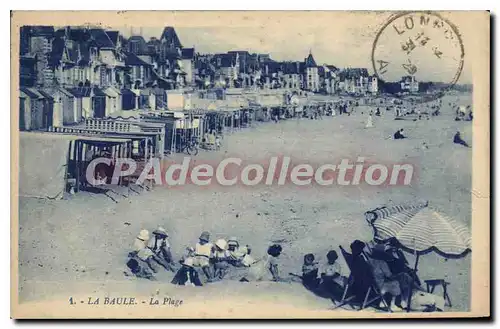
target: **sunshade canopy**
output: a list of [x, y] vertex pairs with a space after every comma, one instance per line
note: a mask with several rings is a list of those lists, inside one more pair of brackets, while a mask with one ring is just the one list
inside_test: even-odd
[[373, 224], [377, 238], [381, 240], [387, 240], [391, 238], [396, 238], [403, 247], [408, 251], [415, 252], [419, 254], [423, 254], [434, 251], [446, 257], [461, 257], [471, 250], [471, 236], [467, 226], [449, 217], [444, 215], [429, 207], [424, 207], [419, 209], [417, 208], [402, 211], [374, 221]]

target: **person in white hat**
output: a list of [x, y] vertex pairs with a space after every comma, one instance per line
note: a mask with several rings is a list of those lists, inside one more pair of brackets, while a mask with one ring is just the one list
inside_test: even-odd
[[148, 244], [148, 248], [156, 255], [160, 264], [168, 270], [176, 273], [176, 268], [172, 256], [170, 244], [168, 240], [168, 234], [164, 228], [160, 226], [155, 230], [153, 232], [153, 237], [149, 240]]
[[153, 260], [156, 260], [155, 255], [152, 250], [147, 247], [150, 236], [148, 230], [143, 229], [137, 236], [134, 241], [133, 247], [133, 251], [129, 253], [129, 257], [134, 259], [150, 268], [156, 274], [158, 270], [156, 266], [154, 265]]
[[246, 267], [250, 258], [247, 257], [246, 261], [244, 262], [243, 262], [245, 258], [249, 253], [250, 255], [250, 248], [247, 244], [247, 246], [240, 246], [238, 241], [236, 237], [232, 237], [228, 239], [228, 252], [230, 257], [229, 259], [229, 263], [234, 266], [237, 267]]
[[140, 232], [137, 236], [134, 241], [133, 247], [133, 251], [137, 252], [147, 246], [147, 243], [150, 237], [149, 235], [149, 231], [144, 229], [140, 231]]
[[227, 249], [227, 244], [226, 240], [222, 239], [218, 239], [215, 243], [214, 262], [214, 278], [218, 280], [222, 280], [227, 273], [229, 268], [229, 264], [228, 262], [231, 257]]
[[199, 242], [195, 246], [194, 251], [191, 253], [194, 258], [194, 262], [193, 266], [197, 267], [201, 267], [209, 282], [213, 279], [210, 263], [214, 256], [214, 245], [210, 241], [210, 233], [206, 231], [203, 231], [199, 238]]

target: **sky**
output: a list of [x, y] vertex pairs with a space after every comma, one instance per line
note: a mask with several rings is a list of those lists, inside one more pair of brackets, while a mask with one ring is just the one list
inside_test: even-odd
[[[327, 16], [305, 15], [304, 19], [288, 19], [279, 16], [275, 19], [271, 16], [253, 23], [251, 15], [248, 23], [245, 19], [229, 21], [227, 15], [220, 19], [220, 24], [213, 20], [208, 24], [198, 18], [190, 22], [183, 21], [178, 24], [166, 20], [165, 24], [158, 27], [114, 27], [126, 36], [142, 34], [147, 40], [151, 37], [160, 38], [164, 25], [174, 27], [184, 47], [194, 47], [198, 53], [221, 53], [233, 50], [245, 50], [258, 53], [269, 53], [274, 60], [303, 60], [311, 51], [317, 63], [334, 65], [340, 68], [355, 67], [366, 67], [373, 74], [372, 53], [375, 37], [391, 14], [386, 12], [335, 12]], [[402, 66], [409, 59], [420, 68], [415, 76], [420, 81], [430, 81], [449, 82], [457, 71], [459, 53], [457, 49], [458, 42], [449, 45], [442, 35], [432, 35], [432, 31], [425, 27], [406, 32], [414, 38], [421, 30], [430, 34], [436, 44], [448, 57], [439, 61], [433, 56], [430, 43], [427, 50], [418, 49], [413, 53], [414, 57], [405, 55], [400, 48], [407, 35], [398, 36], [390, 24], [380, 35], [375, 54], [385, 60], [395, 63], [388, 77], [389, 81], [406, 74]], [[450, 15], [450, 19], [460, 30], [463, 43], [467, 44], [465, 38], [471, 38], [463, 31], [468, 19], [462, 15]], [[465, 55], [463, 69], [458, 83], [472, 83], [471, 62]], [[404, 27], [405, 19], [395, 20], [394, 24]], [[419, 18], [415, 16], [416, 26]]]

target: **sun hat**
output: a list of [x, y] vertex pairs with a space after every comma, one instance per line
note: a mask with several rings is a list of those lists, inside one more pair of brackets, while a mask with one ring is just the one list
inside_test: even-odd
[[199, 239], [204, 241], [209, 242], [210, 238], [210, 233], [206, 231], [205, 231], [203, 232], [202, 232], [199, 238]]
[[156, 230], [153, 231], [153, 234], [157, 235], [161, 235], [166, 236], [168, 237], [168, 233], [167, 232], [163, 227], [159, 226]]
[[137, 237], [137, 239], [144, 241], [150, 240], [149, 239], [149, 231], [144, 229], [143, 230], [142, 229]]
[[230, 237], [227, 242], [228, 245], [234, 245], [239, 246], [239, 243], [236, 237]]
[[227, 248], [227, 244], [226, 240], [222, 239], [218, 239], [215, 243], [216, 246], [223, 250], [225, 250]]

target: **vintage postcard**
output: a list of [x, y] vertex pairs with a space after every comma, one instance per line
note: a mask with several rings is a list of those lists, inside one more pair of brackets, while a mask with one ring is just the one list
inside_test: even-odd
[[486, 11], [302, 11], [121, 11], [44, 12], [28, 11], [11, 13], [11, 114], [12, 121], [11, 316], [16, 319], [41, 318], [247, 319], [453, 317], [490, 317], [490, 166], [490, 14]]

